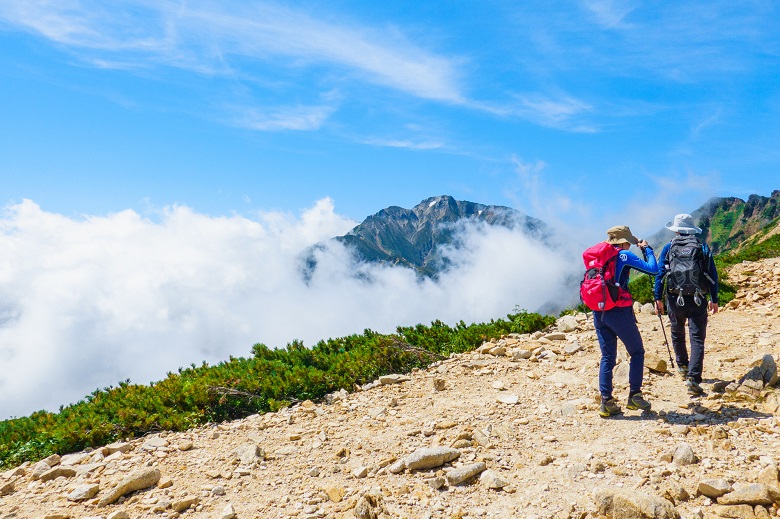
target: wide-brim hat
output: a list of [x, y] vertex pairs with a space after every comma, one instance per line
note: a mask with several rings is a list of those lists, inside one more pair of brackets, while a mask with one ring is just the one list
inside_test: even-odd
[[628, 226], [616, 226], [607, 230], [608, 238], [606, 242], [615, 245], [623, 243], [627, 243], [635, 245], [638, 244], [639, 239], [632, 234]]
[[673, 221], [666, 224], [666, 228], [674, 232], [685, 234], [700, 234], [703, 230], [694, 224], [694, 220], [692, 216], [688, 214], [679, 214], [675, 216]]

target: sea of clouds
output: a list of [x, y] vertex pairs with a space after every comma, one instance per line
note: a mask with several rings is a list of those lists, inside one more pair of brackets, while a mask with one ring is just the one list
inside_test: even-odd
[[53, 410], [77, 401], [95, 390], [127, 379], [144, 384], [164, 378], [168, 372], [204, 361], [214, 364], [231, 356], [249, 356], [253, 344], [260, 342], [279, 348], [298, 338], [310, 347], [319, 340], [362, 332], [365, 328], [392, 333], [397, 325], [411, 325], [440, 319], [452, 325], [461, 319], [469, 323], [503, 317], [517, 307], [534, 311], [550, 301], [576, 303], [571, 281], [581, 269], [577, 251], [551, 250], [517, 231], [499, 227], [462, 226], [459, 247], [444, 251], [454, 266], [436, 281], [420, 280], [410, 269], [356, 263], [347, 249], [333, 241], [317, 253], [317, 269], [307, 282], [301, 274], [301, 254], [312, 245], [349, 231], [357, 223], [336, 213], [331, 199], [322, 199], [301, 214], [259, 213], [253, 216], [212, 217], [183, 206], [172, 207], [150, 217], [129, 210], [102, 216], [69, 217], [48, 212], [29, 200], [6, 207], [0, 217], [0, 419], [27, 415], [39, 409]]

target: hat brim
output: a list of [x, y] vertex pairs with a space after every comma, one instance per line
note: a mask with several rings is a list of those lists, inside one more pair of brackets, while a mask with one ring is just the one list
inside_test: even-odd
[[639, 240], [638, 239], [638, 238], [632, 236], [632, 238], [636, 241], [631, 241], [630, 239], [624, 238], [612, 238], [606, 239], [607, 243], [614, 245], [618, 245], [624, 243], [628, 243], [633, 245], [637, 245]]
[[673, 232], [677, 232], [685, 234], [698, 234], [702, 233], [702, 229], [698, 227], [693, 227], [677, 226], [673, 225], [673, 222], [669, 222], [666, 224], [666, 228]]

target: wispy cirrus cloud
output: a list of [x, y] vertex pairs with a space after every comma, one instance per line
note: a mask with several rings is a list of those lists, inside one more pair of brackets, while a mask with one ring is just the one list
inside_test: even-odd
[[447, 148], [444, 142], [432, 140], [423, 140], [417, 141], [409, 139], [393, 139], [371, 138], [363, 141], [366, 144], [376, 146], [385, 147], [400, 148], [412, 150], [434, 150]]
[[631, 27], [625, 22], [625, 18], [636, 8], [629, 2], [612, 0], [584, 0], [582, 3], [583, 6], [601, 26], [611, 29], [623, 29]]
[[8, 26], [24, 29], [37, 34], [66, 49], [85, 61], [104, 67], [151, 67], [163, 65], [213, 74], [226, 74], [225, 60], [231, 58], [256, 61], [287, 69], [315, 68], [323, 65], [334, 67], [347, 76], [422, 98], [455, 103], [463, 101], [457, 74], [457, 60], [440, 56], [414, 44], [398, 31], [364, 26], [341, 21], [327, 21], [302, 11], [272, 2], [222, 2], [218, 4], [206, 1], [176, 2], [137, 0], [125, 0], [108, 6], [95, 0], [9, 0], [0, 4], [0, 20]]
[[286, 107], [273, 107], [265, 109], [255, 106], [232, 109], [237, 114], [229, 121], [232, 125], [242, 128], [261, 131], [280, 131], [285, 130], [310, 131], [319, 129], [336, 109], [336, 105], [314, 105], [310, 106], [299, 105]]
[[470, 103], [472, 107], [504, 118], [519, 118], [542, 126], [580, 133], [593, 133], [598, 131], [598, 127], [586, 120], [586, 115], [594, 113], [594, 107], [590, 104], [571, 96], [564, 94], [552, 94], [530, 93], [528, 94], [515, 94], [513, 103], [503, 104]]
[[718, 106], [712, 111], [694, 124], [691, 130], [691, 138], [695, 139], [699, 138], [702, 132], [709, 127], [710, 127], [719, 123], [721, 119], [723, 110], [722, 106]]

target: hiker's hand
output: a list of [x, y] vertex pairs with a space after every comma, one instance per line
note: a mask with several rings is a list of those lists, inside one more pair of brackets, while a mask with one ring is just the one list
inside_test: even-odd
[[655, 306], [657, 311], [659, 315], [663, 315], [665, 310], [663, 301], [659, 300], [655, 300]]
[[642, 239], [637, 244], [638, 247], [643, 250], [650, 245], [648, 243], [646, 240]]
[[708, 305], [710, 311], [714, 314], [718, 312], [718, 304], [710, 301]]

